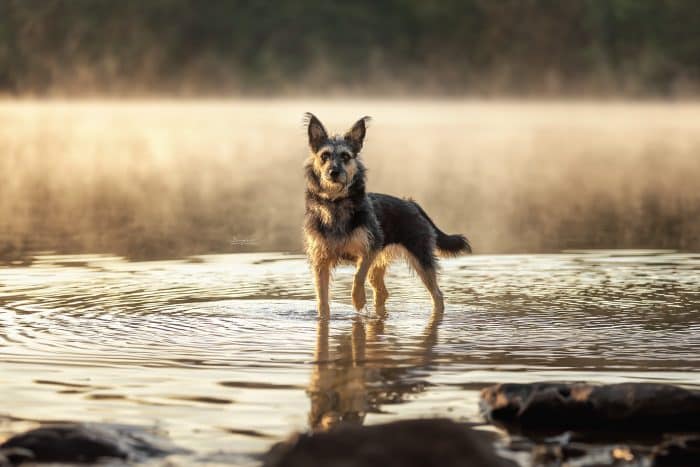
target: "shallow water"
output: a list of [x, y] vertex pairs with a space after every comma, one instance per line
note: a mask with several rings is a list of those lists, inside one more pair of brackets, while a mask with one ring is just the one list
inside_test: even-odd
[[314, 308], [313, 291], [307, 265], [302, 256], [270, 253], [195, 257], [179, 261], [135, 262], [102, 255], [40, 256], [30, 265], [0, 269], [0, 385], [2, 398], [0, 438], [32, 425], [32, 420], [83, 420], [148, 425], [164, 431], [178, 444], [195, 452], [185, 463], [255, 464], [255, 456], [294, 430], [333, 425], [340, 420], [373, 423], [413, 417], [446, 416], [459, 420], [480, 421], [477, 404], [480, 388], [495, 382], [553, 380], [582, 380], [599, 382], [652, 381], [700, 387], [700, 254], [659, 251], [612, 250], [571, 252], [547, 255], [480, 255], [444, 260], [441, 282], [448, 303], [443, 316], [432, 316], [426, 293], [402, 264], [394, 266], [386, 280], [391, 295], [384, 318], [369, 310], [357, 316], [348, 304], [352, 270], [346, 266], [336, 272], [331, 322], [318, 322]]

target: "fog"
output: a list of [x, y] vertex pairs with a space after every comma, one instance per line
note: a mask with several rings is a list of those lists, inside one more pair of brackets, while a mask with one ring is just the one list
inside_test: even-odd
[[307, 110], [316, 114], [331, 132], [343, 132], [360, 116], [373, 116], [362, 157], [369, 171], [368, 189], [416, 199], [444, 231], [468, 235], [476, 252], [541, 252], [588, 248], [655, 248], [700, 249], [700, 103], [603, 101], [405, 100], [295, 100], [101, 101], [56, 101], [8, 100], [0, 102], [0, 259], [19, 262], [42, 250], [66, 253], [112, 253], [136, 259], [172, 258], [196, 254], [250, 251], [300, 251], [304, 185], [302, 164], [308, 152], [301, 114]]

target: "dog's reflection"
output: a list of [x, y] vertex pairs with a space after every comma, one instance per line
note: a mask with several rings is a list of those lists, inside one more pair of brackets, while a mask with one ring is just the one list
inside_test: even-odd
[[407, 346], [396, 344], [396, 348], [384, 337], [385, 313], [369, 318], [358, 315], [353, 320], [351, 332], [341, 336], [331, 349], [329, 345], [329, 320], [320, 318], [317, 325], [317, 339], [315, 353], [315, 362], [308, 389], [311, 405], [309, 416], [309, 425], [312, 430], [326, 430], [342, 423], [362, 424], [367, 413], [380, 411], [381, 405], [401, 402], [408, 395], [423, 391], [426, 384], [412, 370], [419, 368], [427, 369], [431, 363], [439, 325], [442, 319], [442, 312], [434, 312], [422, 334], [415, 339]]

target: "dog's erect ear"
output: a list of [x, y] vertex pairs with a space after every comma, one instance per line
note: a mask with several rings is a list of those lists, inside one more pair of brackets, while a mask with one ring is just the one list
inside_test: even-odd
[[307, 127], [309, 144], [311, 150], [315, 153], [325, 144], [328, 139], [328, 135], [326, 130], [323, 125], [317, 117], [308, 112], [304, 114], [304, 122]]
[[366, 116], [357, 121], [348, 132], [344, 135], [344, 139], [350, 144], [353, 149], [355, 153], [359, 153], [362, 148], [364, 140], [366, 133], [366, 127], [370, 120], [370, 117]]

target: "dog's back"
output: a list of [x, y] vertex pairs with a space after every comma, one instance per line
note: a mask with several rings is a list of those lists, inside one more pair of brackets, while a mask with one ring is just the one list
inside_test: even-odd
[[384, 247], [395, 245], [405, 248], [424, 267], [435, 267], [435, 252], [443, 256], [451, 256], [471, 252], [471, 248], [466, 238], [462, 235], [447, 235], [437, 227], [420, 205], [411, 199], [407, 200], [384, 194], [376, 193], [369, 193], [368, 195], [383, 233]]

